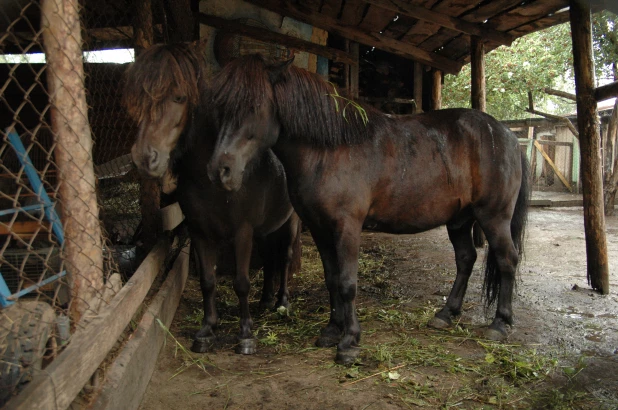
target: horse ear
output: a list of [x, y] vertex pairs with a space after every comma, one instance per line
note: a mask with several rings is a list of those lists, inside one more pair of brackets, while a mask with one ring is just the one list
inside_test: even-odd
[[292, 64], [294, 60], [294, 55], [290, 59], [270, 65], [268, 68], [269, 76], [271, 83], [275, 83], [280, 80], [281, 77], [284, 72], [287, 71]]

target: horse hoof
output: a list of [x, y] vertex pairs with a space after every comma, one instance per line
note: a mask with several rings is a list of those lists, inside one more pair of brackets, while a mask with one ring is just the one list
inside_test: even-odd
[[358, 357], [360, 353], [360, 348], [356, 347], [351, 347], [344, 350], [338, 349], [335, 361], [338, 364], [348, 366], [352, 365]]
[[428, 326], [435, 329], [442, 329], [449, 328], [451, 325], [450, 321], [447, 321], [443, 319], [436, 316], [435, 316], [428, 322]]
[[213, 336], [208, 337], [197, 337], [195, 338], [191, 347], [191, 351], [198, 353], [205, 353], [211, 351], [213, 347], [216, 338]]
[[238, 339], [238, 343], [235, 349], [236, 354], [251, 355], [257, 352], [257, 343], [256, 339], [250, 338], [248, 339]]
[[315, 345], [316, 347], [325, 348], [327, 348], [335, 346], [339, 343], [339, 338], [337, 338], [330, 336], [326, 335], [322, 335], [316, 340]]
[[485, 338], [489, 340], [498, 341], [502, 341], [506, 339], [507, 338], [507, 334], [498, 330], [490, 328], [488, 328], [484, 333]]

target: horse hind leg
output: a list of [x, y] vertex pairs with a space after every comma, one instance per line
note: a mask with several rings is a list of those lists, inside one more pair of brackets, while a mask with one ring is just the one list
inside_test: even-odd
[[289, 310], [290, 306], [289, 280], [296, 271], [300, 270], [301, 252], [301, 244], [300, 240], [301, 228], [301, 223], [297, 214], [294, 211], [283, 227], [282, 233], [283, 239], [279, 244], [280, 252], [281, 256], [278, 259], [278, 272], [280, 276], [280, 283], [275, 309], [282, 306]]
[[273, 307], [274, 293], [274, 285], [276, 266], [276, 260], [279, 255], [276, 255], [277, 249], [273, 247], [271, 239], [270, 241], [268, 237], [257, 240], [258, 250], [263, 262], [263, 285], [262, 292], [259, 304], [259, 311], [266, 311]]
[[191, 255], [200, 277], [200, 286], [202, 291], [204, 315], [201, 328], [195, 335], [191, 350], [200, 353], [204, 353], [211, 350], [216, 338], [214, 332], [218, 320], [215, 303], [216, 280], [215, 269], [217, 255], [215, 247], [204, 239], [196, 235], [192, 235], [191, 240]]
[[492, 227], [482, 227], [486, 233], [489, 246], [486, 265], [485, 280], [486, 298], [489, 306], [497, 298], [497, 308], [495, 318], [485, 332], [485, 337], [494, 340], [504, 340], [507, 336], [507, 326], [513, 326], [512, 298], [515, 282], [515, 277], [519, 256], [511, 236], [510, 221], [505, 221]]
[[477, 258], [477, 254], [471, 233], [472, 226], [475, 221], [471, 221], [457, 228], [447, 226], [449, 238], [454, 248], [455, 254], [457, 272], [455, 281], [447, 299], [445, 306], [436, 314], [428, 324], [431, 327], [440, 329], [449, 327], [453, 324], [451, 318], [460, 314], [469, 279], [475, 262]]

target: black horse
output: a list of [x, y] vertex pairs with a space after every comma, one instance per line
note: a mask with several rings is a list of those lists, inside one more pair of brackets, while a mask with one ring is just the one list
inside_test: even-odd
[[262, 150], [259, 155], [247, 160], [247, 170], [241, 177], [244, 189], [234, 192], [226, 192], [212, 184], [206, 173], [206, 165], [213, 151], [216, 134], [216, 124], [212, 122], [204, 60], [194, 46], [183, 44], [154, 46], [139, 56], [127, 72], [124, 102], [130, 114], [139, 124], [137, 139], [131, 150], [133, 161], [142, 172], [155, 178], [177, 177], [177, 199], [185, 216], [191, 239], [192, 258], [199, 271], [204, 303], [204, 316], [202, 327], [195, 336], [192, 351], [206, 352], [214, 340], [213, 329], [218, 322], [215, 306], [215, 295], [217, 251], [221, 244], [232, 242], [235, 250], [236, 270], [233, 286], [240, 303], [240, 327], [238, 353], [251, 354], [256, 351], [256, 342], [252, 335], [248, 300], [249, 288], [249, 268], [254, 238], [264, 263], [264, 285], [260, 306], [265, 307], [272, 303], [275, 277], [281, 278], [275, 306], [288, 306], [288, 279], [292, 262], [300, 263], [300, 222], [289, 201], [285, 174], [281, 164], [270, 150]]
[[311, 232], [322, 259], [331, 307], [330, 320], [315, 344], [319, 346], [338, 345], [337, 362], [353, 362], [359, 353], [360, 328], [355, 309], [360, 234], [363, 228], [393, 233], [419, 233], [445, 224], [456, 255], [457, 276], [445, 306], [433, 318], [431, 325], [438, 328], [450, 325], [452, 317], [460, 313], [469, 278], [477, 256], [470, 233], [475, 220], [485, 233], [489, 244], [487, 255], [484, 286], [487, 306], [497, 300], [497, 314], [485, 334], [492, 339], [503, 339], [512, 320], [512, 296], [517, 265], [522, 252], [529, 194], [528, 165], [518, 146], [518, 139], [497, 120], [481, 112], [464, 109], [444, 110], [409, 116], [391, 116], [357, 104], [339, 95], [332, 85], [315, 75], [286, 63], [268, 65], [260, 55], [238, 58], [213, 78], [213, 103], [219, 115], [219, 132], [216, 148], [208, 167], [211, 179], [233, 192], [243, 187], [243, 172], [250, 161], [271, 147], [285, 168], [291, 200], [296, 211]]

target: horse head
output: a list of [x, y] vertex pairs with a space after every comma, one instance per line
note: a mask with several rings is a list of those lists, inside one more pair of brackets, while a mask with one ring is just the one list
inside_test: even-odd
[[260, 55], [249, 55], [237, 59], [228, 64], [212, 79], [212, 102], [218, 130], [214, 151], [208, 166], [208, 175], [212, 182], [229, 191], [237, 191], [242, 186], [243, 176], [249, 164], [260, 157], [265, 150], [273, 146], [279, 137], [280, 129], [274, 97], [273, 88], [280, 74], [287, 70], [293, 60], [289, 60], [269, 66]]
[[177, 147], [180, 138], [187, 128], [194, 110], [200, 98], [202, 85], [200, 57], [193, 46], [186, 44], [153, 46], [141, 54], [127, 71], [125, 78], [124, 103], [130, 115], [138, 124], [137, 138], [131, 149], [132, 160], [141, 172], [151, 177], [162, 178], [169, 170], [171, 154]]

